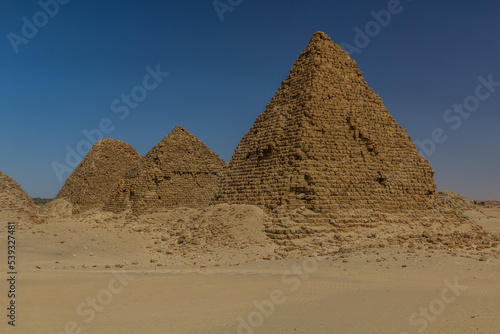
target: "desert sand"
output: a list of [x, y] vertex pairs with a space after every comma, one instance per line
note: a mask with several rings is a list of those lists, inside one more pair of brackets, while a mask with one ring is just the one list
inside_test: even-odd
[[[498, 333], [500, 322], [498, 303], [500, 299], [498, 245], [482, 250], [449, 249], [429, 246], [413, 249], [391, 246], [380, 248], [367, 248], [346, 253], [340, 251], [327, 256], [301, 256], [299, 252], [287, 259], [275, 259], [276, 245], [265, 238], [260, 222], [266, 216], [258, 207], [221, 205], [202, 210], [184, 208], [140, 217], [141, 221], [99, 212], [70, 216], [68, 203], [56, 200], [44, 224], [20, 223], [16, 232], [18, 247], [18, 279], [17, 319], [15, 328], [2, 321], [2, 330], [15, 333], [418, 333]], [[227, 238], [222, 238], [220, 245], [202, 252], [189, 252], [204, 244], [185, 246], [183, 253], [170, 252], [162, 244], [162, 232], [156, 222], [183, 217], [199, 217], [212, 214], [218, 211], [222, 220], [240, 219], [247, 229], [231, 239], [232, 244], [224, 245]], [[478, 223], [499, 236], [500, 208], [487, 208], [484, 216], [472, 211]], [[0, 234], [1, 245], [5, 245], [8, 229], [3, 225]], [[1, 291], [8, 291], [7, 281], [2, 279]], [[1, 269], [7, 273], [6, 264]]]

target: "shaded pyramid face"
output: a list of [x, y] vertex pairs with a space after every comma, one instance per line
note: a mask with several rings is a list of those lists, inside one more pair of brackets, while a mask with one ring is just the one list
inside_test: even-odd
[[363, 209], [389, 212], [429, 209], [434, 206], [436, 196], [432, 170], [425, 159], [421, 157], [404, 129], [398, 125], [384, 106], [380, 97], [369, 88], [354, 60], [324, 33], [320, 32], [314, 34], [305, 50], [301, 54], [274, 97], [249, 131], [243, 138], [236, 149], [218, 191], [217, 202], [253, 204], [272, 209], [282, 205], [292, 209], [302, 207], [324, 214], [347, 209]]
[[102, 208], [119, 181], [127, 171], [139, 161], [141, 157], [132, 146], [124, 142], [114, 139], [106, 138], [96, 143], [89, 151], [75, 170], [68, 178], [55, 199], [64, 198], [77, 207], [77, 211], [83, 211], [93, 208]]
[[16, 221], [18, 219], [27, 219], [34, 222], [40, 222], [40, 221], [36, 212], [37, 210], [36, 206], [31, 198], [26, 194], [18, 183], [2, 172], [0, 172], [0, 213], [3, 219]]
[[142, 158], [140, 162], [127, 172], [121, 183], [104, 209], [109, 211], [120, 212], [129, 209], [136, 213], [153, 212], [180, 206], [193, 207], [201, 207], [207, 205], [213, 199], [222, 170], [226, 164], [223, 160], [214, 153], [202, 142], [182, 127], [177, 126], [163, 139]]

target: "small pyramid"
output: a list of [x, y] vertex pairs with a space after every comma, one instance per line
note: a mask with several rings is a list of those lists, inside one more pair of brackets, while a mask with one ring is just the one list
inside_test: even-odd
[[138, 164], [128, 171], [121, 183], [104, 209], [117, 213], [129, 209], [136, 213], [154, 212], [175, 207], [183, 206], [196, 208], [208, 205], [214, 196], [220, 175], [226, 164], [219, 156], [214, 153], [203, 143], [181, 126], [177, 126], [142, 158]]
[[421, 156], [404, 129], [399, 125], [384, 106], [381, 98], [367, 85], [355, 61], [323, 32], [316, 32], [291, 69], [290, 73], [264, 111], [238, 145], [231, 159], [218, 191], [217, 202], [252, 204], [273, 210], [281, 206], [291, 209], [304, 208], [338, 221], [342, 214], [351, 210], [370, 212], [398, 213], [409, 210], [431, 210], [437, 205], [433, 171], [426, 160]]
[[0, 214], [1, 220], [7, 220], [16, 221], [19, 219], [34, 222], [40, 222], [37, 212], [37, 207], [31, 198], [26, 194], [18, 183], [10, 177], [0, 171]]
[[106, 138], [99, 141], [92, 147], [76, 169], [68, 178], [56, 197], [56, 199], [65, 199], [75, 206], [75, 212], [81, 212], [94, 208], [101, 208], [108, 199], [110, 194], [115, 188], [119, 180], [123, 177], [124, 173], [140, 160], [141, 156], [137, 153], [133, 147], [126, 143], [115, 139]]

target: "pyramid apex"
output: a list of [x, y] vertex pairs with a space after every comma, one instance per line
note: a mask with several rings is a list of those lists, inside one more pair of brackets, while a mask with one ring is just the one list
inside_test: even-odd
[[177, 126], [170, 132], [187, 132], [187, 130], [182, 126]]
[[329, 38], [329, 37], [325, 32], [321, 31], [318, 31], [314, 33], [313, 36], [313, 37], [317, 36], [318, 37], [325, 38]]
[[302, 56], [309, 57], [314, 56], [319, 54], [322, 55], [323, 60], [330, 59], [330, 61], [334, 57], [350, 58], [348, 54], [325, 33], [321, 31], [318, 31], [313, 34], [308, 43], [306, 47], [301, 54]]
[[112, 138], [104, 138], [96, 142], [94, 146], [98, 147], [98, 146], [110, 144], [119, 144], [130, 145], [120, 140]]
[[308, 44], [321, 42], [327, 41], [325, 42], [331, 42], [331, 38], [325, 33], [321, 31], [316, 31], [312, 36]]

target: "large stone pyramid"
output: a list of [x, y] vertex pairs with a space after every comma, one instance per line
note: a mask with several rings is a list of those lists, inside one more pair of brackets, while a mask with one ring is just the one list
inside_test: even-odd
[[141, 159], [139, 163], [126, 173], [123, 179], [104, 209], [117, 213], [130, 209], [135, 213], [143, 213], [154, 212], [181, 206], [196, 208], [208, 205], [214, 196], [221, 173], [226, 164], [219, 156], [214, 153], [203, 143], [181, 126], [177, 126]]
[[0, 214], [1, 220], [21, 221], [40, 222], [40, 218], [38, 217], [36, 205], [30, 197], [26, 194], [18, 183], [4, 173], [0, 171]]
[[350, 215], [345, 213], [352, 209], [359, 213], [358, 218], [375, 212], [392, 213], [417, 212], [434, 209], [438, 206], [432, 170], [427, 161], [420, 155], [404, 129], [399, 125], [384, 106], [381, 98], [367, 85], [355, 61], [323, 32], [317, 32], [312, 37], [306, 48], [301, 54], [274, 97], [236, 148], [218, 191], [217, 202], [252, 204], [271, 209], [285, 207], [291, 210], [304, 207], [319, 217], [331, 217], [337, 222], [348, 216], [356, 218], [356, 214]]
[[134, 148], [126, 143], [115, 139], [106, 138], [96, 143], [87, 154], [76, 169], [68, 178], [56, 197], [56, 199], [64, 198], [75, 206], [75, 212], [82, 212], [89, 209], [96, 208], [100, 209], [108, 199], [110, 195], [116, 187], [119, 180], [123, 177], [124, 173], [137, 163], [141, 158], [140, 154], [136, 152]]

